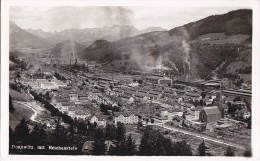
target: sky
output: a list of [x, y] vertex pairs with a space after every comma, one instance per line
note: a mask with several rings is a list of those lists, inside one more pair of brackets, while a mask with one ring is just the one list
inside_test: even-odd
[[104, 6], [74, 6], [64, 7], [66, 6], [58, 7], [53, 7], [25, 6], [12, 6], [10, 9], [10, 20], [14, 21], [19, 27], [26, 29], [41, 29], [45, 31], [59, 31], [67, 29], [96, 28], [101, 28], [105, 26], [122, 25], [131, 25], [135, 27], [140, 30], [144, 29], [148, 27], [161, 27], [168, 30], [173, 28], [179, 26], [192, 22], [196, 21], [209, 16], [219, 14], [223, 14], [233, 10], [242, 9], [235, 7], [182, 7], [175, 6], [177, 7], [147, 6], [114, 6], [110, 7]]

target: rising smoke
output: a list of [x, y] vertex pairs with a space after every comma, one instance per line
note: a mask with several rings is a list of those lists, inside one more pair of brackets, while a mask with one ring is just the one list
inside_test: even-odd
[[188, 65], [188, 71], [190, 74], [190, 54], [189, 56], [190, 50], [190, 46], [188, 42], [187, 44], [187, 42], [184, 38], [182, 41], [182, 47], [184, 52], [183, 53], [183, 60], [184, 72], [185, 74], [185, 65]]
[[[54, 13], [52, 24], [52, 25], [56, 26], [60, 26], [66, 29], [69, 28], [66, 26], [69, 26], [75, 28], [81, 28], [81, 26], [87, 26], [83, 24], [87, 22], [88, 19], [93, 20], [92, 22], [98, 22], [95, 20], [100, 19], [100, 24], [96, 24], [94, 25], [103, 26], [125, 25], [132, 25], [131, 20], [133, 15], [132, 11], [125, 7], [118, 6], [110, 7], [107, 6], [103, 7], [77, 7], [77, 9], [74, 8], [76, 7], [60, 7], [53, 11]], [[69, 46], [70, 50], [65, 44], [62, 48], [62, 51], [61, 51], [63, 55], [68, 55], [67, 52], [69, 52], [70, 56], [68, 56], [74, 60], [75, 60], [77, 56], [77, 54], [75, 50], [75, 44], [74, 40], [70, 39]], [[129, 35], [131, 34], [131, 28], [117, 28], [121, 31], [119, 31], [120, 38], [124, 38]], [[93, 14], [88, 14], [88, 13], [92, 13]], [[66, 19], [66, 21], [62, 20]], [[59, 14], [62, 13], [64, 14]]]
[[134, 13], [130, 10], [124, 7], [119, 6], [113, 7], [107, 7], [107, 6], [103, 8], [104, 15], [107, 17], [104, 20], [108, 26], [119, 25], [132, 25], [131, 21], [133, 14]]
[[[190, 46], [188, 42], [189, 40], [189, 35], [187, 31], [184, 27], [178, 28], [178, 35], [162, 34], [161, 40], [173, 45], [171, 46], [177, 49], [161, 51], [157, 57], [152, 55], [148, 52], [143, 52], [146, 50], [138, 48], [129, 46], [128, 49], [130, 49], [130, 58], [140, 69], [148, 72], [156, 69], [169, 70], [173, 70], [180, 74], [181, 70], [185, 74], [190, 72]], [[82, 23], [88, 22], [88, 20], [97, 19], [101, 19], [99, 26], [128, 25], [132, 25], [131, 21], [133, 16], [133, 12], [125, 7], [116, 6], [114, 7], [80, 7], [76, 11], [74, 7], [72, 12], [67, 12], [71, 15], [61, 15], [54, 17], [55, 22], [61, 23], [66, 23], [71, 22], [67, 19], [73, 19], [72, 22], [78, 22], [74, 24], [74, 28], [80, 28], [80, 26], [85, 26]], [[183, 66], [177, 66], [174, 57], [176, 51], [180, 51]], [[120, 30], [120, 37], [123, 38], [130, 34], [131, 30], [119, 28]], [[70, 47], [73, 59], [76, 59], [75, 46], [74, 41], [70, 41]], [[160, 40], [151, 40], [151, 43], [155, 41], [154, 45], [162, 46], [159, 42], [157, 45], [156, 41]], [[67, 20], [63, 22], [58, 20], [63, 20], [62, 16], [66, 16]], [[88, 15], [86, 10], [91, 10], [90, 14], [94, 12], [95, 14]], [[61, 8], [64, 10], [69, 10], [72, 8]], [[187, 72], [186, 66], [188, 66], [188, 70]], [[98, 21], [92, 21], [96, 23]], [[144, 45], [143, 48], [147, 48]], [[183, 70], [179, 69], [183, 68]]]
[[[176, 62], [178, 61], [176, 59], [175, 61], [176, 55], [181, 54], [182, 63], [183, 67], [183, 74], [187, 74], [188, 72], [190, 75], [190, 46], [188, 41], [189, 39], [189, 35], [185, 28], [181, 28], [181, 29], [178, 34], [182, 35], [181, 36], [171, 35], [170, 34], [166, 35], [163, 39], [167, 41], [167, 43], [171, 45], [171, 49], [169, 49], [165, 51], [159, 51], [159, 56], [157, 57], [152, 56], [150, 52], [145, 54], [140, 51], [136, 49], [132, 49], [131, 52], [131, 59], [137, 64], [140, 69], [149, 72], [156, 69], [161, 70], [172, 70], [179, 74], [181, 74], [179, 68], [182, 68], [179, 66], [178, 68], [175, 63]], [[187, 67], [188, 65], [188, 69], [184, 69]], [[155, 44], [158, 45], [160, 44]]]

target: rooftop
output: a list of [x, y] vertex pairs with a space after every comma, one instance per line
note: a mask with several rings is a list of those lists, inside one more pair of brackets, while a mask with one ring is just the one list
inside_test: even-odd
[[213, 106], [209, 107], [204, 107], [203, 109], [207, 115], [221, 114], [220, 113], [219, 108], [216, 106]]
[[123, 117], [128, 117], [133, 114], [135, 113], [129, 112], [114, 112], [114, 116], [117, 117], [121, 115], [125, 116]]
[[61, 105], [64, 106], [73, 106], [76, 105], [72, 102], [61, 102]]

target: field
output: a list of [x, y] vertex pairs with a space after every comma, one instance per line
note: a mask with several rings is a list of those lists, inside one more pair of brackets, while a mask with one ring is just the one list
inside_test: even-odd
[[16, 102], [13, 102], [14, 108], [15, 108], [15, 112], [12, 114], [13, 113], [9, 113], [9, 123], [10, 127], [14, 130], [14, 128], [15, 128], [18, 123], [19, 125], [20, 120], [23, 118], [24, 118], [28, 119], [34, 112], [30, 109], [23, 105]]
[[10, 96], [14, 99], [12, 100], [19, 101], [31, 101], [32, 99], [32, 98], [29, 94], [23, 93], [21, 93], [9, 88], [9, 92]]
[[236, 35], [226, 35], [223, 33], [209, 33], [211, 34], [206, 34], [202, 35], [197, 38], [200, 42], [204, 43], [217, 44], [223, 44], [227, 43], [236, 44], [242, 43], [244, 41], [251, 36], [249, 35], [244, 35], [240, 34]]

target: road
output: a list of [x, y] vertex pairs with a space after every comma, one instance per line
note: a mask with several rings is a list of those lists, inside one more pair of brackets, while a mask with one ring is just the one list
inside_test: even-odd
[[16, 102], [25, 106], [29, 108], [34, 111], [34, 114], [30, 117], [30, 121], [31, 120], [35, 122], [39, 122], [34, 118], [36, 118], [38, 114], [36, 110], [31, 106], [30, 107], [27, 103], [19, 101], [16, 101]]
[[185, 130], [178, 128], [163, 124], [157, 124], [158, 126], [168, 130], [180, 132], [185, 134], [193, 136], [199, 138], [213, 142], [220, 144], [222, 144], [233, 147], [244, 150], [246, 150], [246, 148], [245, 147], [238, 144], [233, 143], [231, 142], [225, 141], [212, 137], [201, 134], [200, 134], [193, 132]]

